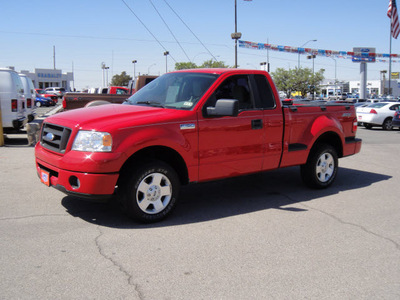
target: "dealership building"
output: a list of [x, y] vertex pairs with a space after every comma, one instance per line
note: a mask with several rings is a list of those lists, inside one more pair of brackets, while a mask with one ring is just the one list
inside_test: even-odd
[[67, 91], [72, 91], [72, 84], [74, 80], [74, 76], [73, 72], [62, 73], [62, 70], [58, 69], [35, 69], [33, 73], [27, 70], [22, 70], [18, 73], [26, 74], [30, 78], [31, 78], [36, 89], [37, 88], [44, 89], [50, 87], [63, 87]]

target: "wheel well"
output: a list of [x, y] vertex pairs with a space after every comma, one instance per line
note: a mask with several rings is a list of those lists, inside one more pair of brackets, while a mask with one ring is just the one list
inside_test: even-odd
[[387, 117], [384, 121], [384, 122], [388, 120], [392, 120], [393, 118], [394, 117], [389, 117], [391, 116]]
[[125, 177], [124, 174], [131, 172], [133, 168], [138, 165], [150, 161], [155, 160], [159, 160], [164, 162], [171, 166], [175, 170], [179, 177], [181, 184], [187, 184], [189, 181], [188, 171], [185, 163], [182, 157], [174, 150], [170, 148], [162, 146], [153, 146], [141, 150], [133, 154], [124, 164], [121, 169], [120, 174], [121, 174], [120, 179], [121, 181]]
[[335, 148], [336, 151], [339, 158], [343, 156], [343, 147], [342, 142], [340, 138], [336, 133], [332, 132], [327, 132], [320, 136], [315, 142], [310, 152], [311, 153], [317, 145], [323, 143], [328, 144]]

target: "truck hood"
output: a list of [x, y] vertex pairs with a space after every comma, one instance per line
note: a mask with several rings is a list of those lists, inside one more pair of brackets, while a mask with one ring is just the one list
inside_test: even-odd
[[87, 130], [108, 131], [112, 131], [112, 129], [121, 129], [129, 127], [139, 126], [169, 122], [173, 121], [177, 119], [181, 120], [190, 119], [189, 115], [193, 115], [193, 111], [178, 110], [174, 109], [133, 105], [109, 104], [98, 106], [78, 109], [60, 113], [52, 116], [46, 119], [46, 122], [60, 125], [72, 128], [78, 128]]

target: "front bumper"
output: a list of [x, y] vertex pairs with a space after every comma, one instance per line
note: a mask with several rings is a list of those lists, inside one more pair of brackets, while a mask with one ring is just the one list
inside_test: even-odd
[[105, 198], [114, 194], [115, 189], [119, 175], [118, 173], [99, 174], [93, 173], [88, 173], [64, 170], [51, 165], [37, 158], [36, 159], [36, 167], [39, 178], [42, 178], [42, 174], [44, 173], [48, 175], [48, 180], [45, 184], [53, 187], [67, 194], [88, 198]]

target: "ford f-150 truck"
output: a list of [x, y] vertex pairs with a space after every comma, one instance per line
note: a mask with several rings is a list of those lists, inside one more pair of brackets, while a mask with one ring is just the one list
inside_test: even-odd
[[357, 120], [353, 104], [309, 105], [293, 105], [289, 102], [282, 104], [275, 86], [269, 74], [265, 71], [230, 69], [196, 69], [167, 73], [153, 81], [132, 96], [122, 105], [110, 104], [60, 113], [45, 119], [42, 126], [40, 139], [35, 148], [37, 173], [42, 182], [68, 194], [82, 197], [101, 198], [116, 195], [129, 215], [135, 219], [146, 222], [159, 221], [168, 215], [177, 204], [180, 186], [184, 184], [214, 180], [291, 166], [300, 165], [301, 176], [306, 185], [315, 188], [325, 188], [332, 184], [337, 174], [338, 158], [352, 155], [360, 151], [362, 141], [356, 138]]

